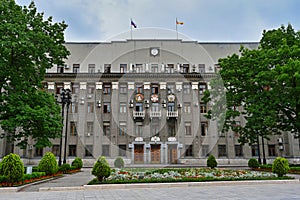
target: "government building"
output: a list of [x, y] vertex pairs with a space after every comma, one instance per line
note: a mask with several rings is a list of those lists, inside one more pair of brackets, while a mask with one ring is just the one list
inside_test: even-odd
[[[118, 157], [122, 157], [127, 165], [175, 164], [206, 165], [207, 156], [212, 154], [217, 158], [219, 165], [246, 165], [249, 158], [258, 157], [258, 152], [270, 162], [278, 156], [283, 156], [289, 158], [290, 163], [299, 163], [300, 154], [299, 149], [299, 139], [294, 138], [292, 134], [284, 133], [269, 140], [260, 138], [260, 144], [251, 144], [240, 145], [238, 141], [239, 134], [231, 131], [223, 134], [218, 127], [218, 122], [210, 120], [205, 117], [211, 105], [203, 103], [202, 98], [205, 91], [211, 89], [210, 82], [215, 76], [219, 68], [218, 60], [234, 53], [238, 53], [241, 46], [251, 49], [257, 48], [259, 44], [250, 42], [234, 43], [200, 42], [192, 40], [174, 31], [151, 28], [147, 29], [136, 29], [119, 35], [103, 42], [65, 43], [71, 54], [65, 62], [65, 66], [54, 66], [48, 70], [44, 82], [45, 89], [49, 92], [59, 96], [63, 88], [72, 90], [72, 102], [67, 113], [65, 108], [64, 127], [67, 122], [67, 138], [65, 134], [65, 126], [63, 134], [62, 151], [66, 150], [68, 164], [76, 157], [81, 157], [86, 165], [92, 165], [99, 156], [106, 156], [111, 164]], [[50, 151], [59, 157], [60, 145], [60, 138], [53, 140], [53, 146], [41, 149], [34, 147], [34, 143], [29, 144], [27, 150], [21, 150], [15, 147], [15, 152], [29, 163], [37, 163], [44, 153]], [[239, 118], [236, 124], [243, 124], [245, 119]], [[1, 145], [3, 149], [4, 143], [1, 139]], [[67, 147], [64, 148], [66, 138]]]

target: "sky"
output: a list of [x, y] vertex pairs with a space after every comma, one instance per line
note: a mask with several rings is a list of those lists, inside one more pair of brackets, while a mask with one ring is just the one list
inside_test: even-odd
[[[153, 27], [164, 29], [170, 29], [175, 31], [176, 27], [175, 23], [176, 19], [185, 23], [177, 26], [179, 32], [194, 40], [201, 42], [258, 42], [261, 38], [263, 30], [277, 29], [282, 25], [287, 26], [289, 22], [296, 31], [300, 30], [300, 0], [34, 0], [39, 12], [44, 12], [46, 17], [52, 16], [55, 22], [65, 21], [68, 25], [65, 35], [66, 42], [100, 42], [131, 29], [130, 20], [131, 18], [139, 29]], [[31, 0], [16, 0], [17, 4], [24, 6], [28, 6]]]

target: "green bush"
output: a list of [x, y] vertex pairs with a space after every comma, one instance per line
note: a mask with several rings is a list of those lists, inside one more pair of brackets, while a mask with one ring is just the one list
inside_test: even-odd
[[272, 172], [277, 174], [279, 178], [280, 177], [281, 177], [287, 173], [289, 169], [289, 164], [287, 159], [286, 158], [278, 157], [274, 160], [272, 168]]
[[70, 164], [66, 163], [65, 163], [59, 167], [59, 171], [65, 174], [66, 173], [71, 169], [71, 168]]
[[42, 158], [39, 163], [38, 166], [38, 170], [41, 172], [45, 172], [47, 176], [48, 175], [51, 175], [57, 173], [58, 169], [58, 165], [55, 157], [53, 153], [49, 152], [47, 152]]
[[76, 167], [76, 169], [81, 169], [83, 166], [83, 162], [81, 158], [80, 157], [76, 157], [72, 162], [72, 164], [71, 165]]
[[212, 155], [210, 155], [207, 160], [207, 167], [210, 167], [212, 169], [216, 167], [217, 167], [217, 162], [214, 156]]
[[7, 181], [12, 184], [13, 183], [22, 180], [24, 173], [24, 165], [19, 156], [19, 155], [11, 153], [10, 155], [5, 156], [0, 164], [0, 174], [4, 176], [5, 176]]
[[116, 158], [114, 162], [114, 166], [117, 168], [124, 168], [124, 162], [123, 158], [119, 157], [117, 158]]
[[105, 157], [104, 156], [100, 156], [94, 165], [92, 170], [92, 174], [96, 176], [100, 183], [101, 182], [103, 181], [103, 178], [105, 178], [109, 177], [111, 173], [111, 169]]
[[258, 168], [259, 166], [259, 161], [258, 163], [257, 159], [254, 158], [250, 158], [248, 162], [248, 167], [252, 169]]

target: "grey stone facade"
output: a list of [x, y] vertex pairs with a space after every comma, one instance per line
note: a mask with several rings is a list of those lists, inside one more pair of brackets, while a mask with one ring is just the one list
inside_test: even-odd
[[[214, 154], [222, 164], [245, 164], [250, 157], [257, 156], [255, 146], [244, 145], [240, 146], [237, 133], [229, 132], [225, 134], [220, 134], [215, 121], [208, 120], [205, 115], [210, 105], [205, 105], [201, 100], [204, 91], [210, 89], [210, 81], [215, 75], [218, 65], [218, 59], [238, 52], [241, 45], [251, 49], [257, 47], [259, 43], [201, 43], [194, 41], [170, 40], [135, 40], [117, 41], [102, 43], [69, 43], [65, 44], [71, 53], [64, 66], [54, 66], [48, 70], [44, 83], [49, 92], [56, 94], [63, 88], [72, 90], [73, 102], [69, 110], [67, 151], [68, 159], [72, 159], [76, 156], [82, 157], [87, 162], [103, 155], [111, 161], [120, 156], [124, 158], [128, 164], [166, 164], [175, 163], [204, 164], [208, 154]], [[272, 159], [280, 155], [289, 157], [295, 162], [299, 162], [299, 140], [288, 133], [270, 139], [269, 141], [263, 140], [267, 159]], [[37, 150], [30, 144], [26, 151], [15, 148], [15, 151], [25, 158], [36, 159], [42, 156], [43, 152], [50, 151], [58, 155], [59, 145], [59, 139], [53, 140], [53, 147]], [[236, 119], [242, 124], [244, 119]]]

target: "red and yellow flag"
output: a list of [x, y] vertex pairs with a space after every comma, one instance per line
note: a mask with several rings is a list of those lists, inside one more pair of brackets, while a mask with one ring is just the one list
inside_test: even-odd
[[185, 22], [178, 21], [176, 18], [176, 25], [183, 25], [184, 23]]

